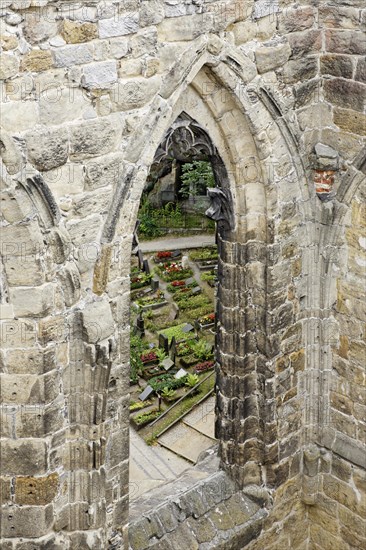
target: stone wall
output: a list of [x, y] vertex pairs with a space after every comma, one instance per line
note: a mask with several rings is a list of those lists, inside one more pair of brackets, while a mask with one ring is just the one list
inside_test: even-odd
[[235, 490], [263, 485], [272, 493], [273, 505], [260, 536], [249, 548], [360, 548], [364, 545], [365, 459], [365, 151], [365, 9], [362, 0], [327, 2], [308, 0], [299, 5], [288, 1], [121, 0], [115, 1], [3, 0], [0, 7], [1, 55], [1, 164], [2, 168], [1, 277], [1, 468], [2, 536], [4, 548], [117, 548], [127, 545], [126, 527], [128, 522], [129, 261], [133, 232], [141, 193], [157, 148], [182, 110], [206, 129], [228, 172], [221, 184], [230, 192], [235, 226], [219, 232], [217, 428], [221, 466], [235, 483]]

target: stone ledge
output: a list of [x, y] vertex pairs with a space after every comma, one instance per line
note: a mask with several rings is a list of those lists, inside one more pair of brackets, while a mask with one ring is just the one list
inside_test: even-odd
[[[131, 505], [129, 533], [131, 550], [144, 550], [150, 548], [181, 548], [185, 547], [201, 549], [216, 548], [226, 549], [229, 540], [231, 550], [240, 549], [261, 533], [263, 519], [267, 516], [267, 512], [242, 492], [237, 492], [235, 486], [224, 471], [217, 471], [218, 461], [216, 455], [210, 455], [197, 466], [186, 471], [176, 480], [147, 493]], [[206, 477], [202, 477], [206, 472]]]

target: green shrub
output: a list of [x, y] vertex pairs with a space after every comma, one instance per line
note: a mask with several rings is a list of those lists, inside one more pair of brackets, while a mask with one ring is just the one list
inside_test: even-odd
[[218, 259], [218, 253], [217, 248], [205, 248], [201, 249], [198, 249], [190, 252], [190, 257], [193, 261]]
[[193, 388], [199, 381], [199, 376], [196, 374], [188, 374], [186, 378], [185, 385], [191, 388]]

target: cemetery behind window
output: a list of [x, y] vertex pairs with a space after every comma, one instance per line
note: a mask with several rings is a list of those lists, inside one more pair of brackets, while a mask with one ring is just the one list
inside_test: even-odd
[[[147, 457], [150, 451], [146, 444], [154, 451], [152, 469], [161, 468], [161, 461], [168, 462], [172, 477], [198, 461], [200, 454], [214, 445], [215, 332], [215, 295], [218, 255], [215, 243], [215, 223], [204, 215], [209, 206], [206, 188], [215, 187], [215, 182], [210, 162], [202, 160], [183, 163], [169, 158], [164, 162], [153, 166], [146, 183], [140, 207], [131, 261], [131, 328], [130, 415], [131, 435], [134, 439], [131, 445], [131, 481], [139, 487], [132, 499], [160, 482], [159, 476], [142, 464], [141, 448]], [[176, 246], [176, 242], [183, 243], [183, 247]]]

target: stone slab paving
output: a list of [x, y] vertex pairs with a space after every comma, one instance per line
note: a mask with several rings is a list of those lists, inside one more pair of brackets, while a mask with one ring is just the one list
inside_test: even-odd
[[212, 447], [214, 441], [209, 437], [187, 425], [181, 422], [171, 428], [160, 437], [159, 438], [159, 444], [165, 447], [192, 462], [196, 463], [201, 453]]
[[168, 449], [160, 446], [148, 446], [142, 438], [131, 428], [130, 431], [130, 500], [134, 500], [147, 491], [176, 478], [185, 470], [190, 467], [190, 463], [175, 454]]
[[184, 237], [176, 237], [168, 238], [170, 237], [148, 241], [139, 242], [139, 247], [142, 252], [155, 252], [161, 250], [169, 250], [198, 248], [202, 247], [215, 245], [215, 235], [205, 234], [201, 235], [195, 235]]
[[183, 422], [189, 426], [200, 432], [204, 435], [211, 438], [211, 439], [215, 439], [215, 396], [211, 396], [198, 406], [192, 411], [184, 417]]

